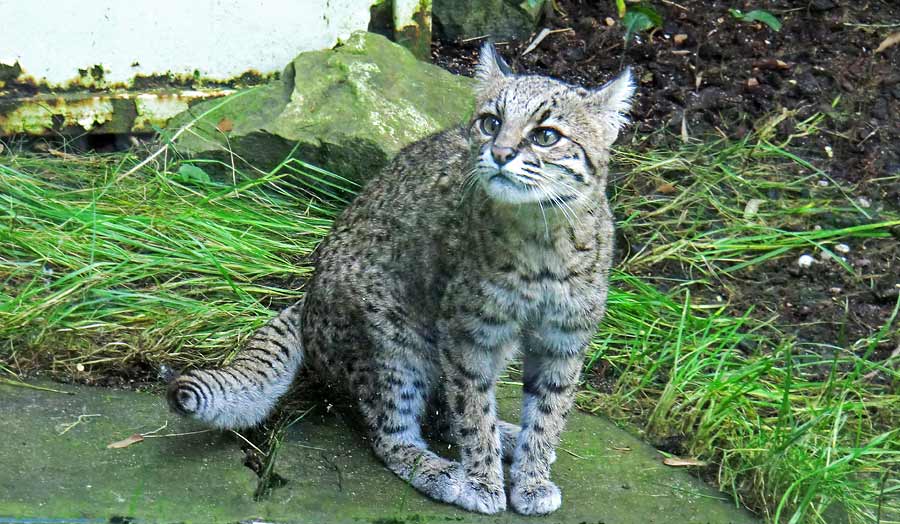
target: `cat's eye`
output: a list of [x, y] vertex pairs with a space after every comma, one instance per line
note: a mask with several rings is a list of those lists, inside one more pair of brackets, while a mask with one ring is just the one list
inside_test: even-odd
[[537, 128], [531, 134], [531, 140], [536, 144], [543, 147], [548, 147], [558, 142], [562, 135], [556, 130], [549, 128]]
[[488, 135], [494, 136], [498, 133], [501, 126], [501, 121], [496, 117], [492, 115], [485, 115], [481, 120], [481, 127], [483, 132]]

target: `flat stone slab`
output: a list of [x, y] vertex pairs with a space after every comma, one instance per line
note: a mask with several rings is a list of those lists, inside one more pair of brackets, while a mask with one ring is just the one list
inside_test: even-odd
[[[492, 516], [477, 515], [428, 500], [380, 465], [361, 436], [350, 430], [340, 417], [317, 409], [291, 427], [278, 452], [275, 470], [289, 482], [258, 503], [252, 499], [258, 476], [242, 464], [244, 456], [234, 435], [213, 432], [171, 436], [203, 429], [169, 414], [161, 397], [145, 393], [37, 382], [36, 386], [56, 389], [70, 394], [0, 384], [0, 417], [4, 442], [0, 449], [0, 523], [44, 522], [215, 523], [243, 522], [368, 523], [392, 524], [438, 522], [481, 523], [574, 523], [639, 524], [662, 523], [749, 524], [759, 521], [681, 469], [663, 466], [658, 452], [604, 418], [578, 413], [571, 417], [553, 474], [563, 493], [563, 507], [548, 517], [523, 517], [510, 512]], [[501, 390], [501, 413], [515, 420], [518, 393], [511, 387]], [[121, 449], [107, 449], [107, 445], [136, 433], [148, 433], [167, 423], [166, 427], [151, 437]]]

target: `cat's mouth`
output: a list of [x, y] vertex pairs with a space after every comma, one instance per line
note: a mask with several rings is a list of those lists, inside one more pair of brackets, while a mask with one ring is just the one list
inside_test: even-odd
[[498, 171], [490, 176], [487, 180], [487, 191], [494, 199], [512, 204], [520, 204], [537, 203], [546, 208], [550, 208], [563, 206], [576, 198], [572, 195], [565, 195], [549, 194], [538, 184], [527, 180], [523, 180], [515, 174]]
[[499, 172], [490, 177], [489, 182], [491, 184], [496, 183], [505, 187], [522, 191], [532, 191], [536, 188], [532, 185], [526, 184], [515, 179], [502, 172]]

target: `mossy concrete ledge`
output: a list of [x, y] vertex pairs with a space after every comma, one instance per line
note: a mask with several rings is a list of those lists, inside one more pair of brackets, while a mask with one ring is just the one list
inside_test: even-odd
[[264, 169], [272, 168], [290, 154], [359, 182], [364, 182], [380, 171], [401, 148], [430, 134], [467, 120], [473, 110], [472, 80], [452, 74], [438, 67], [417, 60], [410, 51], [377, 34], [358, 32], [333, 50], [302, 52], [285, 69], [280, 80], [247, 92], [240, 92], [225, 98], [198, 104], [169, 122], [169, 130], [191, 125], [190, 132], [182, 133], [176, 144], [178, 150], [189, 155], [221, 158], [228, 166], [234, 161]]
[[[3, 421], [3, 444], [0, 449], [0, 522], [39, 522], [226, 523], [255, 521], [310, 523], [567, 523], [650, 524], [654, 523], [749, 524], [758, 521], [682, 470], [662, 466], [659, 453], [601, 417], [573, 413], [553, 473], [564, 494], [563, 508], [550, 516], [525, 518], [510, 512], [486, 517], [428, 500], [379, 465], [367, 445], [334, 411], [314, 410], [291, 427], [278, 452], [275, 471], [288, 481], [262, 501], [253, 501], [258, 478], [244, 463], [239, 441], [231, 435], [215, 432], [184, 434], [201, 429], [168, 413], [159, 395], [39, 382], [38, 386], [64, 391], [69, 394], [0, 384], [0, 415]], [[506, 417], [515, 418], [519, 394], [506, 387], [501, 390], [501, 411]], [[166, 427], [145, 440], [120, 449], [107, 449], [108, 444], [138, 433], [149, 433], [167, 423]]]

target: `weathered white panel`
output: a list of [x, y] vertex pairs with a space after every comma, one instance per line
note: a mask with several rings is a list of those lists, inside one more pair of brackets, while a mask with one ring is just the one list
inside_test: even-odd
[[204, 78], [227, 79], [249, 70], [267, 73], [279, 71], [300, 51], [327, 48], [354, 31], [368, 28], [372, 0], [39, 0], [0, 0], [0, 62], [10, 64], [18, 62], [26, 73], [51, 85], [65, 84], [79, 78], [79, 69], [90, 70], [100, 64], [104, 71], [104, 82], [98, 84], [127, 82], [137, 75], [163, 74], [190, 75], [197, 73]]

